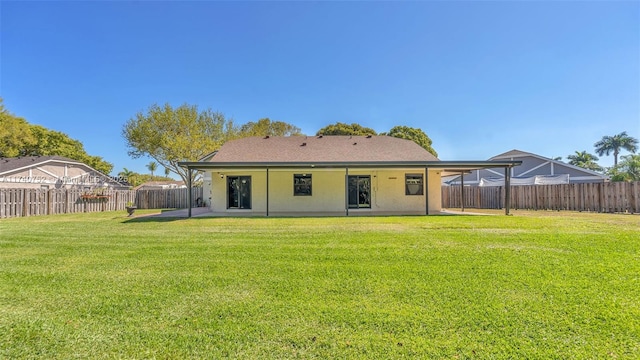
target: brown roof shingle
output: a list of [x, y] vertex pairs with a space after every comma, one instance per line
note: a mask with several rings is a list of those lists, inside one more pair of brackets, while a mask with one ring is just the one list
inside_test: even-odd
[[436, 157], [412, 141], [388, 136], [293, 136], [289, 137], [250, 137], [230, 141], [224, 144], [210, 161], [214, 163], [219, 162], [255, 163], [284, 162], [348, 162], [352, 163], [373, 162], [438, 161]]

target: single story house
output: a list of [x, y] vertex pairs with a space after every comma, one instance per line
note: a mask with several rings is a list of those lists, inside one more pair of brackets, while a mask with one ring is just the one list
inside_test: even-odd
[[248, 137], [227, 142], [219, 150], [196, 162], [180, 162], [181, 166], [187, 169], [190, 175], [197, 170], [204, 172], [203, 196], [213, 215], [226, 216], [253, 215], [258, 216], [321, 216], [378, 215], [422, 215], [441, 213], [441, 176], [451, 171], [467, 171], [484, 167], [509, 169], [520, 162], [509, 160], [479, 161], [441, 161], [413, 141], [387, 136], [320, 136], [263, 137]]
[[[538, 155], [514, 149], [510, 151], [497, 155], [488, 160], [493, 161], [521, 161], [521, 166], [511, 168], [510, 175], [510, 185], [541, 185], [583, 183], [599, 183], [609, 181], [608, 177], [600, 173]], [[443, 179], [443, 185], [459, 185], [463, 183], [470, 186], [505, 186], [505, 175], [501, 168], [485, 168], [477, 169], [465, 174], [463, 178], [459, 175]]]
[[0, 158], [0, 188], [21, 188], [54, 189], [64, 188], [69, 189], [92, 190], [99, 188], [107, 188], [115, 190], [129, 189], [126, 185], [121, 183], [116, 179], [102, 173], [79, 161], [59, 156], [28, 156], [30, 157]]

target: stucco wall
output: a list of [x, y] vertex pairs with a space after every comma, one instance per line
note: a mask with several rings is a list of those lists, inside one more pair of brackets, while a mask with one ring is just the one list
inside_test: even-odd
[[[285, 215], [346, 215], [345, 169], [306, 169], [296, 170], [269, 169], [269, 189], [268, 200], [270, 216]], [[349, 209], [349, 215], [364, 215], [407, 214], [422, 215], [426, 214], [427, 198], [430, 213], [439, 212], [441, 208], [440, 171], [429, 169], [429, 177], [423, 182], [429, 186], [422, 195], [405, 195], [405, 174], [425, 174], [425, 169], [349, 169], [349, 175], [371, 175], [371, 209]], [[204, 178], [204, 199], [211, 198], [210, 207], [214, 213], [229, 215], [267, 215], [267, 174], [265, 170], [234, 170], [232, 171], [218, 170], [209, 172]], [[227, 209], [227, 176], [251, 176], [252, 184], [252, 209]], [[312, 196], [295, 196], [293, 188], [293, 174], [312, 174]]]
[[[269, 211], [274, 213], [305, 212], [334, 213], [344, 213], [345, 205], [345, 193], [344, 189], [345, 183], [344, 176], [346, 171], [333, 169], [322, 169], [311, 171], [307, 169], [302, 171], [280, 170], [270, 170], [269, 175], [270, 184], [269, 189]], [[293, 174], [311, 174], [312, 178], [312, 196], [294, 196]]]

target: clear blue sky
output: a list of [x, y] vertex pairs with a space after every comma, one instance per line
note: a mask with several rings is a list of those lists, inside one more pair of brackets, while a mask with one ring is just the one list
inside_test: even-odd
[[[148, 1], [61, 2], [1, 1], [0, 94], [9, 110], [33, 123], [66, 133], [84, 143], [87, 151], [115, 164], [114, 174], [126, 167], [142, 173], [150, 159], [130, 160], [121, 132], [123, 123], [153, 103], [192, 104], [222, 112], [240, 124], [266, 117], [294, 124], [310, 135], [327, 124], [338, 122], [356, 122], [382, 133], [397, 124], [421, 128], [430, 136], [441, 160], [482, 160], [514, 148], [550, 157], [566, 156], [579, 149], [594, 153], [593, 144], [603, 136], [625, 131], [640, 139], [640, 1], [484, 2], [192, 2]], [[611, 156], [601, 158], [600, 165], [609, 166], [614, 162]]]

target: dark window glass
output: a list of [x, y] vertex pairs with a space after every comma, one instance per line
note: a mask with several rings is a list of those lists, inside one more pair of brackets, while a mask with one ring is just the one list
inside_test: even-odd
[[227, 176], [227, 208], [232, 209], [251, 209], [251, 176]]
[[371, 208], [371, 180], [370, 176], [354, 175], [356, 176], [348, 176], [348, 200], [349, 208]]
[[423, 174], [405, 174], [405, 187], [406, 195], [424, 195], [423, 178]]
[[294, 174], [294, 196], [312, 196], [312, 178], [311, 174]]

